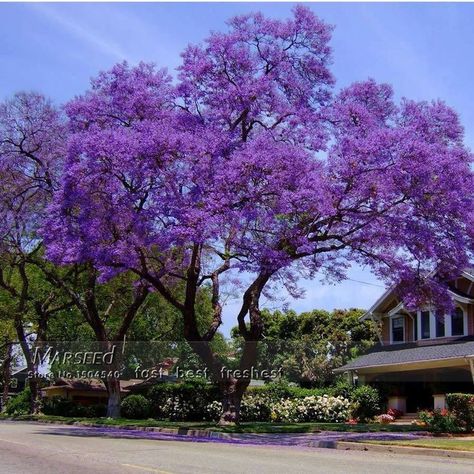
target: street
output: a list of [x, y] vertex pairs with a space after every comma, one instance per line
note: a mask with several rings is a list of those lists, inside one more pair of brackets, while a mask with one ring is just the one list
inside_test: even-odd
[[163, 474], [236, 473], [346, 473], [350, 470], [351, 474], [364, 473], [462, 473], [474, 473], [474, 461], [423, 456], [389, 454], [309, 448], [271, 446], [237, 445], [211, 442], [203, 443], [194, 442], [112, 438], [72, 426], [46, 425], [30, 423], [0, 422], [0, 473], [5, 474], [45, 473], [49, 474], [100, 473], [159, 473]]

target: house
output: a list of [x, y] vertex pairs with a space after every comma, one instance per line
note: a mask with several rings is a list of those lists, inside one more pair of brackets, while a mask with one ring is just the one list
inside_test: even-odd
[[434, 308], [428, 306], [420, 308], [416, 311], [408, 311], [399, 299], [393, 287], [386, 291], [362, 318], [371, 318], [378, 323], [381, 329], [379, 335], [380, 343], [367, 353], [353, 360], [334, 372], [347, 374], [351, 380], [377, 386], [385, 398], [389, 407], [412, 413], [422, 409], [445, 408], [445, 394], [451, 392], [474, 393], [474, 267], [461, 272], [458, 278], [449, 283], [449, 292], [455, 307], [453, 311], [443, 317], [436, 316]]
[[[107, 390], [103, 381], [99, 379], [85, 379], [59, 378], [54, 384], [41, 389], [41, 394], [43, 398], [47, 398], [60, 397], [67, 400], [70, 400], [82, 405], [87, 405], [106, 404], [108, 399]], [[133, 385], [141, 383], [143, 381], [132, 379], [130, 380], [120, 380], [121, 395], [124, 396], [130, 393], [130, 389]]]
[[[76, 402], [82, 405], [87, 405], [106, 404], [108, 399], [107, 389], [103, 381], [98, 379], [59, 378], [50, 386], [41, 389], [41, 397], [48, 398], [58, 397]], [[137, 371], [137, 374], [147, 378], [140, 378], [124, 380], [120, 380], [121, 397], [131, 394], [144, 394], [152, 386], [158, 383], [171, 382], [176, 382], [176, 377], [169, 374], [169, 370], [175, 365], [178, 359], [174, 358], [167, 358], [152, 368]]]
[[28, 379], [28, 370], [26, 366], [21, 368], [17, 368], [12, 371], [10, 379], [10, 386], [9, 384], [10, 389], [9, 391], [10, 395], [15, 395], [19, 393], [25, 389]]
[[[28, 378], [28, 370], [25, 366], [20, 368], [14, 368], [10, 376], [10, 379], [8, 387], [8, 398], [18, 395], [26, 386]], [[2, 397], [4, 390], [3, 379], [0, 383], [0, 408], [2, 408], [4, 403], [3, 396]]]
[[142, 370], [137, 370], [137, 374], [144, 379], [129, 387], [130, 392], [134, 394], [140, 394], [145, 395], [148, 390], [153, 386], [160, 383], [175, 383], [179, 380], [176, 375], [171, 373], [171, 369], [178, 362], [178, 358], [169, 357], [152, 367]]

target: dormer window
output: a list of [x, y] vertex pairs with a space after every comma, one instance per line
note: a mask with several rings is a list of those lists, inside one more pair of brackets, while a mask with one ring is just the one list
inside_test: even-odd
[[467, 334], [467, 314], [459, 305], [452, 313], [445, 316], [436, 315], [435, 310], [428, 310], [418, 311], [415, 327], [417, 333], [415, 339], [432, 339], [446, 337], [462, 336]]
[[436, 337], [445, 337], [445, 317], [443, 316], [438, 316], [440, 317], [436, 317]]
[[430, 312], [428, 311], [422, 311], [421, 314], [420, 329], [421, 327], [421, 338], [424, 339], [429, 339], [431, 330], [430, 325]]
[[405, 325], [404, 324], [404, 317], [395, 317], [391, 319], [392, 331], [392, 343], [397, 343], [404, 342]]
[[465, 334], [464, 325], [464, 314], [461, 308], [457, 307], [453, 312], [451, 315], [451, 327], [452, 335], [455, 336], [461, 336]]

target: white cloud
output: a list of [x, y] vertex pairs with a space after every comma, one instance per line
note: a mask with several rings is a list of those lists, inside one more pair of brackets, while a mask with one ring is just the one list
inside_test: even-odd
[[128, 57], [124, 50], [116, 43], [94, 31], [89, 27], [83, 26], [72, 17], [59, 12], [57, 9], [47, 4], [43, 4], [37, 3], [30, 6], [48, 20], [56, 24], [81, 41], [87, 43], [95, 49], [117, 60], [123, 60]]

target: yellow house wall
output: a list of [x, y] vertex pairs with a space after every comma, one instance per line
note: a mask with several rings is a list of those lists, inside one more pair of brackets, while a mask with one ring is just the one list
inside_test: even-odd
[[107, 393], [105, 392], [78, 391], [76, 390], [72, 391], [62, 387], [55, 387], [44, 391], [44, 397], [47, 398], [59, 397], [71, 400], [75, 398], [88, 398], [100, 400], [107, 400]]

